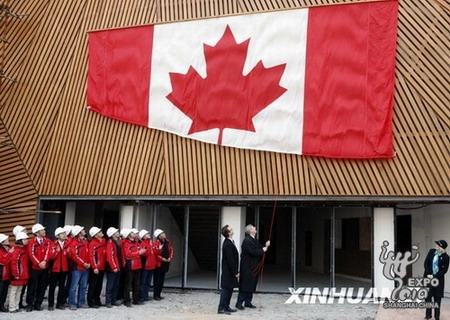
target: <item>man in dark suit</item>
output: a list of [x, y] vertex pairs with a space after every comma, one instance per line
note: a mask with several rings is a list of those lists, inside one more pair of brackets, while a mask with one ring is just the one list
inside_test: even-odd
[[247, 225], [245, 230], [246, 236], [242, 243], [240, 273], [240, 279], [238, 299], [236, 305], [239, 310], [244, 310], [245, 307], [252, 308], [257, 308], [252, 303], [253, 294], [256, 290], [258, 278], [258, 266], [264, 254], [270, 245], [270, 241], [266, 242], [264, 248], [255, 237], [257, 230], [253, 225]]
[[[440, 312], [441, 300], [443, 296], [444, 292], [445, 280], [445, 274], [448, 270], [449, 266], [449, 256], [445, 250], [447, 247], [447, 242], [444, 240], [435, 241], [436, 244], [434, 249], [430, 249], [427, 256], [425, 260], [424, 267], [425, 268], [424, 277], [431, 279], [435, 278], [438, 280], [438, 284], [436, 287], [430, 286], [428, 295], [425, 301], [430, 303], [432, 299], [438, 304], [438, 308], [435, 308], [435, 319], [438, 320], [440, 319]], [[426, 314], [425, 319], [431, 319], [432, 308], [426, 308]]]
[[221, 287], [220, 304], [219, 302], [218, 313], [221, 314], [229, 314], [238, 310], [234, 309], [230, 309], [230, 302], [233, 290], [233, 288], [238, 287], [239, 271], [238, 272], [239, 255], [233, 239], [234, 234], [233, 229], [228, 226], [230, 225], [226, 225], [221, 229], [221, 233], [225, 238], [222, 247], [222, 266]]

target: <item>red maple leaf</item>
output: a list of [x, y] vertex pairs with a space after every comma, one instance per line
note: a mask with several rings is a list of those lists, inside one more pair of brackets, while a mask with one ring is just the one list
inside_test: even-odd
[[204, 80], [191, 65], [186, 74], [170, 73], [172, 91], [167, 97], [172, 103], [193, 121], [188, 134], [203, 131], [214, 128], [219, 128], [218, 144], [221, 145], [223, 128], [231, 128], [256, 132], [252, 121], [253, 117], [282, 95], [287, 89], [280, 86], [279, 82], [284, 71], [286, 64], [282, 64], [269, 68], [265, 68], [261, 60], [245, 77], [242, 73], [247, 55], [250, 38], [239, 44], [237, 43], [229, 26], [227, 26], [222, 37], [214, 47], [204, 44], [204, 51], [207, 70], [207, 75]]

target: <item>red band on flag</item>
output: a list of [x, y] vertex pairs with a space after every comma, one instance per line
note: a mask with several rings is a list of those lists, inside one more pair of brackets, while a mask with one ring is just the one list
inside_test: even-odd
[[148, 111], [153, 35], [154, 25], [141, 27], [118, 29], [112, 31], [100, 31], [89, 33], [89, 52], [87, 104], [90, 109], [112, 118], [148, 127]]
[[397, 1], [345, 5], [329, 7], [313, 8], [309, 10], [305, 82], [305, 94], [302, 154], [307, 155], [341, 158], [386, 158], [393, 157], [392, 142], [392, 119], [394, 84], [394, 70], [396, 46]]

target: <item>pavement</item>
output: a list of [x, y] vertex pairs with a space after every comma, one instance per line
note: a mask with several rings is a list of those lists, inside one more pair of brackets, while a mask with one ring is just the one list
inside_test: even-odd
[[[254, 309], [247, 309], [228, 315], [217, 315], [217, 308], [220, 295], [215, 291], [165, 289], [162, 294], [166, 298], [161, 301], [150, 301], [145, 304], [128, 308], [124, 306], [94, 309], [62, 310], [48, 311], [46, 299], [43, 305], [45, 311], [21, 312], [13, 314], [0, 313], [0, 320], [28, 320], [32, 318], [42, 320], [69, 320], [80, 319], [87, 320], [91, 319], [100, 320], [145, 320], [149, 319], [168, 320], [199, 320], [230, 319], [283, 320], [287, 319], [310, 320], [345, 320], [349, 319], [360, 320], [402, 320], [423, 319], [425, 310], [405, 309], [384, 309], [382, 305], [370, 303], [364, 304], [351, 304], [347, 302], [338, 305], [336, 298], [331, 304], [307, 304], [297, 303], [285, 304], [291, 294], [254, 294], [253, 303], [258, 307]], [[441, 320], [450, 320], [450, 299], [443, 299], [442, 315]], [[233, 308], [238, 293], [234, 293], [231, 302]]]

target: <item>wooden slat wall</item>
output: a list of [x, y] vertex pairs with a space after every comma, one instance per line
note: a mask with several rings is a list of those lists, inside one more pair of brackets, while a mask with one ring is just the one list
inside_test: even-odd
[[450, 135], [449, 56], [449, 6], [446, 1], [438, 0], [423, 1], [400, 0], [394, 124], [396, 158], [391, 160], [358, 161], [354, 160], [337, 160], [236, 149], [206, 144], [158, 131], [122, 123], [85, 110], [85, 98], [88, 30], [111, 28], [289, 8], [363, 1], [309, 0], [110, 0], [89, 1], [85, 0], [39, 0], [11, 1], [10, 5], [13, 11], [30, 14], [22, 21], [10, 21], [7, 25], [7, 36], [11, 41], [4, 52], [4, 63], [9, 74], [21, 81], [17, 84], [2, 82], [0, 115], [4, 120], [20, 155], [40, 195], [338, 195], [448, 196], [450, 192]]
[[37, 201], [37, 193], [25, 168], [4, 124], [0, 116], [0, 204], [0, 208], [5, 209], [10, 209], [20, 211], [20, 213], [2, 213], [0, 210], [0, 232], [11, 235], [13, 227], [18, 223], [29, 228], [35, 221], [35, 213]]

